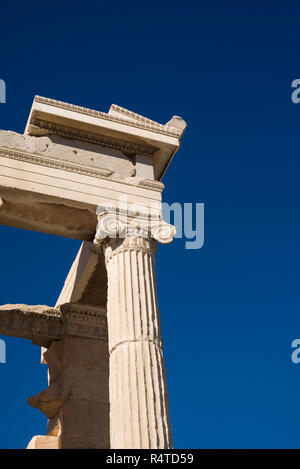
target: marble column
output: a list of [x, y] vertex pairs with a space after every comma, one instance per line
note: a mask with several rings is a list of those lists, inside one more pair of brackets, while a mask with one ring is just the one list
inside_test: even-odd
[[155, 264], [156, 239], [130, 236], [125, 238], [106, 238], [101, 245], [105, 258], [108, 277], [108, 302], [107, 306], [110, 362], [109, 392], [110, 396], [110, 427], [111, 449], [133, 448], [166, 449], [172, 447], [172, 440], [169, 415], [169, 408], [165, 369], [162, 346], [159, 312], [157, 302]]

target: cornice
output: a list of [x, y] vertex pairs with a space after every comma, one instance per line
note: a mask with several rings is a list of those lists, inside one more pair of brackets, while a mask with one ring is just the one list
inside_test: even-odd
[[148, 179], [140, 179], [138, 184], [140, 187], [144, 187], [144, 188], [160, 192], [162, 192], [164, 188], [165, 187], [163, 183], [159, 181]]
[[[36, 95], [35, 98], [35, 102], [49, 105], [79, 113], [108, 120], [114, 122], [118, 122], [133, 127], [137, 127], [141, 128], [166, 135], [173, 136], [180, 138], [182, 133], [181, 131], [165, 126], [126, 109], [116, 105], [113, 105], [114, 109], [124, 115], [121, 117], [117, 117], [100, 111], [94, 110], [80, 106], [71, 104], [56, 100]], [[135, 118], [135, 122], [131, 121]]]
[[131, 123], [133, 121], [137, 121], [142, 124], [143, 123], [146, 125], [158, 126], [163, 130], [167, 130], [173, 133], [181, 135], [180, 131], [170, 127], [167, 125], [160, 124], [155, 121], [152, 120], [134, 112], [122, 107], [118, 105], [112, 104], [110, 109], [117, 112], [119, 114], [123, 115], [123, 119], [124, 118], [130, 119]]
[[119, 150], [126, 154], [134, 155], [138, 154], [150, 157], [153, 157], [158, 148], [149, 144], [134, 143], [113, 137], [109, 137], [91, 132], [85, 131], [61, 124], [62, 123], [55, 123], [36, 117], [37, 113], [35, 110], [28, 130], [30, 135], [49, 135], [53, 134], [58, 135], [64, 138], [83, 141]]

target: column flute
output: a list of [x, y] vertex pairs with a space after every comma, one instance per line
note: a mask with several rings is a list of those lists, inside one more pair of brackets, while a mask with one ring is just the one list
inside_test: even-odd
[[173, 447], [170, 424], [168, 395], [162, 346], [160, 320], [157, 299], [155, 269], [155, 256], [157, 240], [166, 244], [173, 239], [175, 228], [160, 220], [150, 220], [145, 217], [126, 217], [126, 223], [123, 215], [115, 212], [113, 221], [111, 213], [104, 212], [98, 216], [98, 227], [95, 242], [101, 249], [104, 254], [108, 277], [108, 298], [107, 305], [109, 348], [109, 362], [110, 426], [111, 448], [119, 449], [128, 448], [165, 449]]

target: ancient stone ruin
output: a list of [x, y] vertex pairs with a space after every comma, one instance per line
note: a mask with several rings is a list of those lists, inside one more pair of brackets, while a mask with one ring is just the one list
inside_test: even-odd
[[29, 404], [41, 410], [48, 418], [47, 435], [33, 437], [28, 445], [29, 449], [92, 448], [171, 448], [172, 444], [164, 361], [163, 357], [154, 263], [157, 243], [170, 243], [175, 233], [175, 228], [162, 220], [162, 178], [180, 144], [186, 125], [182, 119], [176, 116], [163, 125], [115, 105], [106, 113], [36, 96], [23, 135], [10, 131], [0, 131], [0, 224], [82, 240], [82, 244], [71, 268], [55, 306], [4, 305], [0, 307], [0, 334], [26, 338], [42, 348], [42, 362], [49, 365], [49, 387], [28, 400]]

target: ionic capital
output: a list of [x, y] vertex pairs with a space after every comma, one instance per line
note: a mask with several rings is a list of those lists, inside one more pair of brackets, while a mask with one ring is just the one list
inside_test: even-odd
[[123, 239], [127, 238], [155, 240], [163, 244], [171, 243], [176, 232], [175, 227], [165, 222], [160, 216], [141, 212], [121, 209], [117, 209], [113, 207], [99, 207], [97, 214], [97, 222], [98, 220], [94, 242], [94, 246], [98, 246], [102, 245], [103, 241], [108, 238], [113, 239]]

